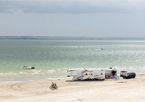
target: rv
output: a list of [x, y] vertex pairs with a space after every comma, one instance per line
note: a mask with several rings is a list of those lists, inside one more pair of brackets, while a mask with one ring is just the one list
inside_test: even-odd
[[117, 70], [115, 69], [111, 69], [113, 68], [108, 69], [94, 68], [82, 68], [84, 69], [79, 68], [77, 69], [71, 69], [67, 70], [67, 74], [69, 74], [66, 76], [71, 77], [73, 77], [73, 80], [105, 80], [105, 76], [107, 75], [111, 76], [112, 75], [117, 75]]
[[72, 75], [74, 81], [75, 80], [88, 80], [97, 79], [100, 80], [98, 79], [103, 80], [105, 79], [105, 70], [101, 69], [92, 69], [88, 68], [90, 69], [85, 68], [83, 69], [71, 69], [67, 70], [68, 76], [69, 77], [71, 77]]

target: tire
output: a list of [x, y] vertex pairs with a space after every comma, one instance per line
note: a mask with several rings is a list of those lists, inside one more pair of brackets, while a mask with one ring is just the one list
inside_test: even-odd
[[102, 79], [103, 82], [105, 79]]
[[58, 89], [57, 85], [55, 88], [51, 86], [49, 88], [52, 90], [57, 90]]
[[52, 90], [54, 90], [54, 88], [52, 86], [48, 87]]
[[57, 85], [55, 89], [57, 90], [58, 89]]
[[51, 85], [49, 88], [49, 89], [54, 90]]

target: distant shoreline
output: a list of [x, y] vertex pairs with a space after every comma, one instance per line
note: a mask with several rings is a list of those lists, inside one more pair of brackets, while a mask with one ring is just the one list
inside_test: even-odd
[[0, 40], [145, 40], [145, 37], [76, 37], [62, 36], [0, 36]]

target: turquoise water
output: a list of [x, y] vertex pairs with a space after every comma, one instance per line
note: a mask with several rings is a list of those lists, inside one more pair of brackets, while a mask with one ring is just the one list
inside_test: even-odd
[[[132, 40], [125, 41], [121, 40], [116, 41], [112, 40], [0, 40], [0, 81], [19, 80], [26, 80], [45, 79], [59, 77], [66, 77], [66, 70], [72, 68], [108, 68], [110, 67], [117, 68], [118, 71], [123, 70], [134, 71], [138, 73], [145, 73], [145, 41], [137, 40], [138, 41]], [[22, 69], [23, 65], [33, 66], [37, 69], [34, 70], [30, 70]]]

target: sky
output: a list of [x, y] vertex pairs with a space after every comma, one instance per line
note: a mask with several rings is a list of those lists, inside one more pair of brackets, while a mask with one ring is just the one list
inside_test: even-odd
[[83, 37], [145, 37], [145, 0], [0, 0], [0, 36], [62, 36]]

